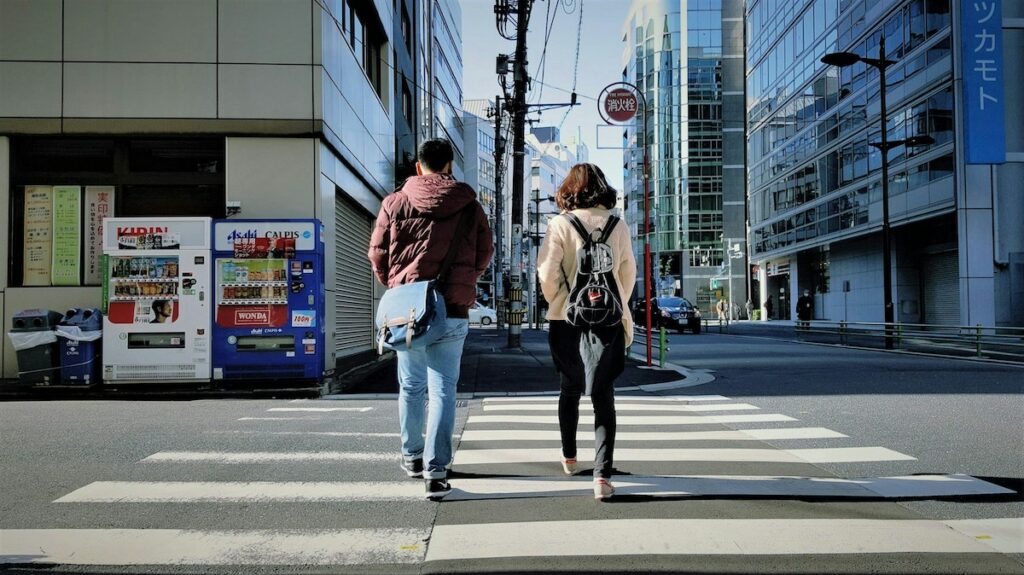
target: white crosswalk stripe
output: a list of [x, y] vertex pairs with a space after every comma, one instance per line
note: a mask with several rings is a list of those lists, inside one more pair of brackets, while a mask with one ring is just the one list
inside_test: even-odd
[[[692, 425], [730, 423], [751, 423], [796, 421], [796, 419], [782, 414], [739, 414], [735, 415], [685, 416], [617, 416], [617, 422], [618, 426], [685, 425]], [[468, 420], [468, 425], [487, 423], [516, 424], [516, 423], [557, 425], [558, 421], [557, 415], [530, 415], [504, 414], [502, 415], [471, 415]], [[594, 415], [581, 414], [579, 420], [581, 424], [594, 424]]]
[[[622, 403], [616, 402], [616, 412], [630, 411], [697, 412], [738, 411], [759, 410], [756, 406], [743, 403], [687, 405], [671, 405], [663, 403], [654, 404], [650, 403], [642, 404]], [[484, 412], [510, 411], [558, 411], [558, 405], [549, 403], [545, 404], [521, 404], [514, 403], [510, 404], [484, 405]]]
[[[694, 449], [678, 448], [634, 449], [615, 449], [615, 462], [670, 462], [693, 461], [726, 462], [828, 463], [913, 460], [913, 457], [882, 447], [851, 447], [847, 448], [777, 449], [703, 448]], [[454, 466], [506, 463], [557, 462], [560, 457], [560, 447], [538, 449], [480, 449], [458, 450], [454, 462]], [[594, 452], [589, 447], [578, 450], [577, 458], [583, 461], [593, 460]]]

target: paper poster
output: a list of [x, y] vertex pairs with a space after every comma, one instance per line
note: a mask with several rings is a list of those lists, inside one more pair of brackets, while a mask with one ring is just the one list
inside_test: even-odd
[[50, 286], [52, 235], [53, 189], [48, 186], [29, 186], [25, 188], [24, 203], [24, 233], [23, 286]]
[[57, 286], [80, 286], [82, 225], [81, 218], [81, 188], [77, 186], [54, 186], [53, 191], [53, 230], [51, 276], [51, 284]]
[[92, 285], [101, 284], [103, 279], [102, 257], [103, 251], [103, 232], [102, 228], [103, 218], [114, 217], [114, 188], [110, 186], [90, 186], [85, 189], [86, 207], [85, 214], [86, 222], [85, 245], [85, 285]]

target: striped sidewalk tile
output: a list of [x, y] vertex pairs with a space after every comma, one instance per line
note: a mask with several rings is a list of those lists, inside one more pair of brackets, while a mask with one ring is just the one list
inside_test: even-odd
[[[844, 434], [826, 428], [816, 427], [799, 427], [797, 428], [773, 428], [713, 431], [657, 431], [653, 432], [635, 431], [616, 432], [616, 442], [641, 441], [764, 441], [777, 440], [847, 438]], [[485, 429], [466, 429], [462, 435], [462, 441], [467, 442], [500, 441], [545, 441], [560, 442], [560, 432], [556, 430], [519, 429], [509, 430]], [[581, 441], [594, 441], [595, 433], [591, 430], [579, 430], [576, 438]]]
[[[623, 402], [663, 402], [668, 403], [694, 401], [702, 402], [709, 401], [731, 401], [730, 398], [719, 395], [687, 395], [665, 396], [648, 396], [616, 395], [615, 399], [616, 403]], [[507, 403], [558, 402], [558, 396], [520, 396], [518, 397], [488, 397], [483, 399], [484, 405], [491, 404]]]
[[98, 481], [87, 485], [59, 498], [53, 503], [134, 503], [157, 502], [191, 503], [198, 502], [272, 502], [424, 500], [424, 487], [422, 481], [366, 482], [306, 482], [294, 481], [272, 482], [186, 482], [164, 481]]
[[[614, 478], [616, 496], [695, 497], [762, 497], [795, 498], [811, 497], [826, 498], [871, 498], [894, 499], [952, 497], [1013, 494], [1012, 490], [966, 475], [927, 475], [848, 479], [825, 477], [763, 476], [622, 476]], [[445, 500], [452, 501], [546, 497], [565, 497], [588, 496], [592, 494], [592, 480], [588, 477], [568, 478], [501, 478], [481, 479], [465, 478], [452, 481], [453, 491]]]
[[236, 531], [160, 529], [0, 529], [0, 563], [64, 564], [71, 565], [335, 565], [414, 564], [423, 561], [429, 529], [359, 529], [335, 530], [258, 530]]
[[[843, 463], [916, 460], [915, 458], [883, 447], [846, 447], [840, 448], [784, 449], [751, 449], [717, 448], [689, 449], [682, 448], [642, 449], [623, 448], [615, 450], [615, 462], [684, 462], [688, 461], [711, 462], [796, 463]], [[513, 463], [517, 464], [557, 462], [561, 456], [560, 447], [533, 449], [460, 449], [455, 454], [453, 466], [501, 464]], [[591, 461], [594, 457], [593, 448], [580, 448], [577, 457], [580, 461]]]
[[609, 519], [603, 520], [549, 521], [538, 522], [435, 525], [425, 560], [432, 561], [530, 557], [535, 558], [649, 555], [815, 555], [936, 553], [992, 554], [993, 548], [938, 521], [924, 520], [827, 519]]
[[[798, 420], [792, 417], [780, 414], [737, 414], [733, 415], [707, 415], [617, 416], [616, 421], [618, 426], [663, 425], [691, 425], [737, 423], [786, 422]], [[541, 424], [558, 425], [558, 415], [538, 415], [504, 414], [502, 415], [470, 415], [466, 425], [498, 423], [505, 424]], [[594, 415], [581, 413], [579, 423], [584, 424], [594, 424]]]
[[[617, 412], [705, 412], [728, 411], [743, 411], [758, 410], [761, 409], [751, 404], [741, 403], [713, 404], [688, 405], [673, 401], [674, 405], [667, 402], [658, 403], [648, 402], [637, 404], [616, 401], [615, 406]], [[554, 403], [538, 404], [530, 403], [526, 404], [508, 403], [509, 404], [483, 405], [483, 412], [514, 411], [558, 411], [558, 405]]]

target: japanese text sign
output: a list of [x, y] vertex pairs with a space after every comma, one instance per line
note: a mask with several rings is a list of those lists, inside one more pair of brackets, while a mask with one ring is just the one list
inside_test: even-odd
[[961, 4], [961, 16], [963, 31], [961, 45], [963, 65], [964, 111], [964, 129], [966, 164], [1001, 164], [1005, 162], [1005, 132], [1002, 23], [1002, 0], [963, 0]]

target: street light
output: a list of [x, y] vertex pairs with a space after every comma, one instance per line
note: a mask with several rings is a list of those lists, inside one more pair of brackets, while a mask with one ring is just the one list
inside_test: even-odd
[[882, 158], [882, 213], [883, 271], [885, 342], [885, 349], [894, 348], [893, 327], [895, 322], [892, 289], [891, 235], [889, 205], [889, 168], [888, 151], [901, 145], [909, 147], [929, 145], [934, 143], [934, 139], [927, 135], [914, 136], [906, 139], [889, 141], [887, 137], [886, 70], [894, 61], [886, 59], [885, 40], [884, 35], [880, 38], [878, 58], [867, 58], [851, 52], [839, 52], [826, 54], [820, 59], [823, 64], [839, 67], [846, 67], [862, 62], [879, 70], [881, 141], [868, 144], [880, 151]]

